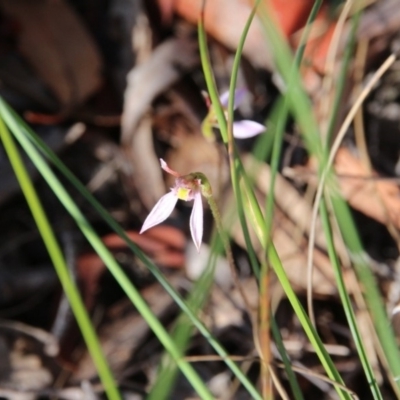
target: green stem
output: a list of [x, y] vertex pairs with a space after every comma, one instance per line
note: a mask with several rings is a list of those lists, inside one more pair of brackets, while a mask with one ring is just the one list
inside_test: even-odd
[[[137, 309], [149, 325], [166, 349], [174, 358], [177, 353], [170, 348], [175, 346], [170, 337], [159, 321], [144, 303], [137, 290], [124, 273], [116, 261], [105, 247], [88, 222], [37, 150], [40, 150], [92, 206], [111, 229], [124, 239], [130, 249], [149, 270], [181, 309], [185, 312], [198, 330], [206, 339], [254, 399], [263, 400], [254, 386], [234, 361], [231, 360], [227, 352], [215, 338], [160, 271], [138, 248], [128, 236], [124, 230], [61, 161], [40, 138], [33, 130], [29, 128], [13, 110], [0, 98], [0, 115], [11, 129], [15, 137], [66, 209], [70, 214], [93, 247]], [[204, 383], [185, 360], [180, 357], [175, 359], [182, 372], [191, 383], [201, 398], [210, 398], [213, 396], [201, 396], [205, 391], [199, 386]]]
[[329, 217], [326, 203], [323, 198], [320, 204], [321, 212], [321, 218], [327, 242], [328, 253], [332, 264], [335, 275], [338, 290], [346, 317], [358, 352], [359, 357], [369, 384], [372, 395], [375, 400], [383, 400], [383, 398], [373, 372], [372, 368], [368, 359], [357, 323], [356, 317], [352, 306], [350, 297], [346, 287], [337, 253], [334, 245], [334, 241], [332, 233], [331, 223]]
[[237, 273], [230, 243], [228, 236], [223, 228], [222, 219], [216, 202], [212, 194], [211, 186], [206, 176], [202, 173], [198, 172], [188, 175], [192, 179], [201, 180], [201, 190], [202, 194], [207, 200], [211, 210], [214, 219], [216, 224], [216, 227], [222, 241], [233, 279], [236, 286], [240, 292], [252, 322], [255, 328], [254, 321], [255, 321], [253, 308], [250, 303], [242, 286], [238, 277]]
[[77, 288], [70, 274], [64, 257], [31, 180], [27, 172], [17, 148], [10, 133], [4, 123], [2, 118], [0, 118], [0, 136], [22, 191], [25, 197], [39, 231], [69, 302], [91, 356], [96, 367], [108, 398], [111, 400], [117, 400], [121, 399], [114, 378], [104, 355], [96, 334]]

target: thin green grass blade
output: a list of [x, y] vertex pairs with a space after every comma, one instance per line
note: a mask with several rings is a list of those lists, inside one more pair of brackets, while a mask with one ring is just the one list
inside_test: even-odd
[[[112, 255], [102, 242], [89, 223], [80, 211], [70, 196], [65, 190], [39, 154], [28, 140], [20, 133], [13, 131], [13, 132], [31, 160], [35, 165], [53, 191], [70, 214], [74, 219], [84, 235], [117, 281], [163, 345], [172, 356], [180, 368], [182, 372], [202, 399], [212, 399], [213, 397], [201, 379], [191, 365], [182, 359], [175, 345], [161, 323], [156, 317], [143, 299], [138, 291], [127, 277]], [[4, 116], [4, 108], [1, 106], [1, 112]]]
[[286, 41], [282, 36], [279, 30], [275, 25], [265, 7], [260, 7], [258, 14], [265, 30], [269, 45], [272, 51], [277, 68], [285, 84], [285, 96], [287, 96], [289, 108], [300, 128], [301, 132], [304, 136], [305, 143], [311, 154], [315, 155], [320, 165], [324, 165], [326, 158], [319, 133], [318, 127], [313, 115], [311, 103], [309, 98], [302, 87], [301, 80], [299, 73], [293, 66], [293, 59], [291, 51]]
[[[296, 295], [292, 287], [281, 262], [278, 254], [272, 242], [266, 249], [267, 240], [266, 236], [265, 225], [262, 225], [263, 217], [261, 211], [257, 202], [253, 196], [249, 195], [246, 209], [249, 214], [249, 219], [253, 222], [253, 226], [258, 236], [260, 241], [268, 255], [268, 258], [286, 295], [294, 310], [302, 326], [329, 378], [333, 381], [343, 385], [342, 379], [324, 346], [302, 305]], [[350, 394], [337, 385], [336, 387], [338, 394], [341, 399], [351, 399]], [[244, 188], [246, 194], [251, 193], [245, 186]]]
[[214, 79], [213, 73], [211, 68], [210, 59], [207, 46], [206, 33], [205, 35], [203, 16], [204, 18], [204, 11], [203, 9], [198, 25], [198, 38], [201, 62], [206, 84], [213, 108], [216, 114], [217, 119], [222, 138], [224, 143], [228, 143], [227, 124], [225, 117], [224, 111], [221, 105], [217, 88]]
[[281, 356], [293, 395], [295, 400], [304, 400], [304, 398], [301, 390], [296, 376], [291, 367], [291, 362], [284, 345], [280, 332], [279, 327], [274, 316], [272, 316], [270, 326], [271, 324], [271, 329], [275, 343], [279, 353]]
[[[246, 38], [260, 2], [260, 0], [257, 0], [247, 20], [239, 41], [232, 68], [229, 90], [229, 97], [227, 113], [227, 145], [230, 164], [231, 180], [235, 197], [239, 218], [250, 262], [254, 275], [258, 279], [260, 274], [260, 270], [256, 255], [250, 236], [249, 230], [247, 224], [243, 207], [243, 199], [239, 185], [240, 176], [238, 172], [240, 162], [233, 135], [234, 105], [235, 92], [240, 64], [242, 57], [243, 50]], [[202, 64], [210, 63], [210, 59], [202, 60]], [[206, 47], [208, 43], [202, 43], [202, 46]], [[205, 38], [204, 31], [200, 38]], [[216, 91], [216, 88], [211, 89]], [[218, 103], [217, 107], [220, 107]], [[221, 107], [222, 115], [223, 111]]]
[[[248, 216], [251, 222], [253, 222], [253, 227], [259, 237], [260, 243], [264, 245], [264, 249], [267, 253], [268, 258], [283, 289], [297, 316], [307, 336], [328, 376], [332, 381], [342, 385], [343, 381], [332, 360], [326, 350], [317, 332], [311, 322], [308, 316], [296, 295], [290, 283], [278, 254], [272, 242], [265, 248], [267, 243], [265, 227], [263, 223], [263, 216], [256, 200], [252, 195], [251, 190], [248, 190], [246, 185], [243, 185], [245, 193], [248, 194], [246, 211], [248, 211]], [[337, 393], [341, 399], [351, 399], [351, 395], [340, 386], [336, 386]], [[245, 177], [245, 173], [241, 176]]]
[[[268, 257], [281, 284], [302, 326], [329, 378], [334, 382], [338, 382], [341, 386], [343, 383], [342, 379], [335, 366], [335, 365], [327, 352], [316, 330], [310, 321], [308, 316], [293, 290], [287, 277], [278, 255], [274, 246], [270, 245], [268, 248]], [[335, 385], [335, 388], [339, 396], [339, 398], [349, 400], [352, 398], [349, 392], [340, 387]]]
[[15, 143], [2, 118], [0, 116], [0, 136], [9, 159], [26, 200], [31, 211], [41, 236], [49, 254], [64, 291], [70, 303], [71, 307], [88, 349], [97, 370], [107, 396], [111, 400], [120, 400], [121, 397], [112, 373], [106, 360], [97, 336], [79, 292], [69, 272], [68, 267], [53, 231], [30, 178], [22, 161]]
[[[143, 263], [171, 296], [176, 303], [188, 316], [192, 322], [199, 331], [208, 341], [217, 353], [228, 366], [237, 378], [255, 399], [260, 399], [260, 396], [253, 385], [234, 362], [230, 360], [228, 354], [216, 339], [212, 336], [208, 330], [191, 310], [179, 294], [174, 289], [163, 275], [158, 269], [140, 250], [128, 237], [123, 229], [70, 171], [42, 140], [29, 128], [13, 110], [0, 97], [0, 113], [13, 133], [15, 137], [27, 153], [35, 152], [33, 162], [42, 162], [41, 156], [37, 155], [32, 143], [43, 153], [76, 188], [85, 198], [99, 214], [108, 225], [125, 241], [128, 246]], [[112, 272], [129, 298], [131, 298], [130, 288], [131, 284], [120, 269], [116, 268]], [[46, 165], [44, 171], [52, 174], [52, 178], [60, 187], [60, 183], [51, 171], [47, 171]], [[83, 220], [79, 216], [76, 220], [79, 222]], [[132, 287], [134, 293], [136, 289]]]
[[[366, 301], [376, 323], [377, 332], [393, 374], [397, 385], [399, 385], [399, 354], [393, 333], [387, 320], [385, 311], [373, 276], [369, 268], [367, 259], [346, 203], [339, 197], [333, 195], [332, 199], [333, 208], [343, 236], [351, 254], [359, 278], [364, 287], [368, 289], [365, 294]], [[309, 152], [317, 158], [319, 171], [323, 170], [326, 164], [327, 156], [323, 149], [309, 99], [301, 87], [299, 76], [291, 86], [287, 88], [290, 108], [300, 128]], [[290, 81], [290, 71], [291, 59], [290, 50], [265, 11], [261, 16], [274, 54], [279, 71], [286, 82]]]
[[[336, 368], [329, 355], [326, 351], [319, 337], [292, 288], [281, 263], [278, 255], [273, 245], [264, 248], [268, 253], [268, 257], [282, 286], [292, 305], [305, 331], [328, 375], [334, 381], [344, 384]], [[220, 130], [224, 141], [226, 142], [226, 131], [227, 125], [219, 100], [209, 61], [206, 39], [202, 20], [200, 20], [198, 32], [199, 36], [199, 44], [203, 70], [212, 103], [216, 113]], [[237, 166], [240, 170], [240, 174], [244, 178], [249, 205], [245, 210], [249, 210], [249, 217], [252, 222], [261, 243], [265, 246], [267, 239], [264, 228], [265, 224], [262, 214], [249, 181], [241, 164], [236, 157]], [[300, 116], [304, 125], [314, 129], [311, 132], [312, 137], [309, 141], [313, 149], [318, 153], [322, 159], [323, 153], [317, 127], [313, 118]], [[294, 100], [299, 99], [303, 102], [301, 108], [308, 111], [309, 100], [302, 90], [300, 86], [287, 88], [289, 92], [293, 95], [288, 97], [292, 107]], [[341, 399], [350, 399], [351, 397], [348, 392], [337, 386], [336, 389]], [[290, 52], [286, 48], [288, 60], [290, 60]], [[291, 70], [290, 64], [287, 70], [289, 78]], [[293, 82], [297, 83], [300, 81], [293, 78]]]
[[271, 159], [274, 140], [278, 122], [280, 117], [283, 98], [281, 97], [276, 101], [271, 110], [266, 120], [265, 124], [268, 130], [267, 134], [260, 135], [256, 138], [255, 143], [251, 151], [253, 155], [256, 160], [268, 163]]
[[[147, 397], [147, 400], [160, 400], [169, 399], [171, 391], [178, 375], [178, 369], [168, 353], [164, 355], [160, 364], [160, 369], [154, 384]], [[202, 275], [195, 283], [188, 297], [187, 302], [188, 306], [192, 309], [193, 313], [197, 314], [203, 307], [208, 300], [209, 293], [213, 284], [216, 261], [216, 256], [213, 251], [207, 266], [207, 267]], [[185, 313], [182, 312], [178, 318], [175, 326], [171, 334], [171, 337], [179, 350], [182, 357], [183, 357], [194, 329], [193, 325]], [[222, 243], [219, 243], [220, 247], [222, 248]]]
[[337, 221], [344, 240], [349, 252], [358, 277], [364, 290], [364, 295], [373, 320], [375, 330], [379, 338], [379, 343], [383, 350], [387, 364], [392, 374], [391, 382], [400, 397], [400, 355], [398, 346], [390, 321], [388, 320], [386, 310], [374, 276], [371, 270], [369, 257], [365, 251], [361, 242], [359, 234], [356, 228], [348, 205], [341, 197], [333, 195], [330, 198]]
[[[331, 143], [334, 134], [334, 130], [344, 93], [348, 78], [349, 78], [348, 73], [354, 50], [357, 38], [356, 34], [360, 19], [361, 14], [361, 10], [359, 10], [353, 15], [351, 25], [351, 30], [348, 43], [345, 49], [340, 69], [337, 80], [335, 80], [335, 96], [330, 114], [329, 119], [326, 136], [328, 145]], [[327, 145], [327, 149], [330, 147]]]
[[[266, 198], [265, 215], [265, 229], [267, 242], [266, 247], [270, 244], [275, 201], [274, 196], [274, 189], [280, 161], [283, 143], [283, 138], [286, 124], [289, 114], [289, 107], [287, 95], [283, 95], [283, 99], [278, 99], [274, 113], [276, 113], [276, 122], [273, 131], [273, 140], [271, 145], [272, 151], [271, 164], [271, 178], [269, 190], [269, 194]], [[296, 376], [290, 367], [289, 359], [284, 348], [274, 316], [271, 316], [271, 327], [274, 338], [283, 361], [285, 368], [293, 394], [297, 398], [302, 398], [302, 396]], [[307, 21], [306, 26], [301, 37], [299, 45], [295, 55], [295, 60], [292, 69], [299, 69], [301, 62], [312, 24], [316, 17], [317, 13], [321, 6], [323, 0], [319, 0], [314, 3]], [[261, 269], [261, 275], [260, 282], [263, 282], [268, 273], [267, 263], [264, 263], [265, 267]], [[293, 79], [293, 72], [291, 72], [289, 87]], [[268, 136], [270, 132], [268, 134], [263, 136]]]
[[[270, 240], [273, 219], [274, 205], [274, 189], [280, 161], [283, 143], [283, 137], [286, 124], [289, 113], [289, 100], [290, 92], [284, 96], [275, 131], [272, 153], [271, 164], [271, 179], [269, 191], [270, 195], [266, 197], [265, 220], [267, 225], [266, 229], [267, 235], [267, 239]], [[299, 69], [305, 49], [305, 45], [308, 39], [311, 29], [311, 25], [315, 19], [322, 4], [322, 0], [319, 0], [314, 3], [301, 37], [299, 46], [296, 52], [292, 66], [292, 70], [289, 77], [288, 87], [291, 87], [293, 81], [298, 75]]]
[[267, 238], [262, 214], [247, 177], [244, 171], [241, 172], [243, 179], [243, 191], [247, 197], [247, 201], [245, 204], [245, 209], [261, 244], [267, 253], [270, 262], [281, 284], [283, 289], [291, 304], [305, 332], [316, 352], [327, 374], [331, 380], [338, 383], [336, 389], [341, 399], [351, 399], [350, 394], [340, 386], [343, 382], [335, 366], [319, 337], [319, 336], [291, 286], [278, 254], [272, 242], [267, 248]]
[[376, 380], [371, 366], [368, 359], [361, 337], [349, 295], [345, 285], [341, 268], [336, 251], [327, 209], [323, 199], [320, 206], [321, 208], [321, 217], [327, 244], [328, 252], [334, 271], [338, 289], [341, 300], [357, 351], [368, 383], [372, 394], [375, 400], [383, 400], [383, 398]]

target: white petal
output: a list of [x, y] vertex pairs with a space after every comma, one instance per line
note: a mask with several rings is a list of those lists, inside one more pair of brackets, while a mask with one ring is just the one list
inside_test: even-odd
[[141, 233], [162, 222], [167, 219], [172, 212], [177, 202], [178, 198], [172, 191], [162, 196], [145, 220], [140, 232]]
[[243, 121], [234, 122], [233, 125], [233, 136], [236, 138], [241, 139], [250, 138], [255, 136], [265, 131], [266, 127], [263, 125], [257, 122], [249, 120], [241, 120]]
[[200, 250], [200, 246], [202, 241], [203, 231], [203, 206], [201, 194], [200, 192], [195, 194], [193, 207], [190, 219], [190, 229], [193, 241], [198, 251]]
[[235, 110], [243, 101], [247, 93], [248, 92], [246, 88], [243, 87], [235, 90], [234, 106]]
[[[238, 106], [243, 100], [247, 92], [247, 88], [240, 88], [235, 90], [234, 99], [234, 108], [236, 109]], [[227, 91], [220, 95], [220, 100], [221, 104], [224, 108], [228, 107], [229, 97], [229, 91]]]

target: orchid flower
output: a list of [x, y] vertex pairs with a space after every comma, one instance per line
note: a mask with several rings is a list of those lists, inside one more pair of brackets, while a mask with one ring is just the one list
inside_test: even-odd
[[203, 230], [203, 211], [202, 194], [206, 196], [211, 194], [211, 189], [207, 180], [204, 174], [198, 172], [183, 176], [171, 169], [163, 159], [160, 159], [162, 169], [175, 177], [175, 183], [170, 192], [161, 197], [145, 220], [140, 233], [141, 233], [166, 220], [173, 210], [178, 200], [190, 201], [194, 199], [193, 207], [190, 219], [190, 230], [193, 241], [198, 251], [199, 251], [202, 240]]
[[[238, 139], [244, 139], [253, 137], [265, 131], [267, 129], [264, 125], [252, 120], [243, 120], [239, 121], [233, 122], [233, 136]], [[209, 138], [213, 138], [212, 127], [218, 127], [217, 119], [214, 111], [208, 99], [209, 107], [209, 113], [204, 121], [202, 126], [204, 135]], [[243, 100], [246, 93], [246, 89], [243, 88], [235, 90], [234, 105], [235, 110]], [[226, 110], [228, 106], [229, 96], [229, 92], [224, 92], [219, 98], [222, 107]]]

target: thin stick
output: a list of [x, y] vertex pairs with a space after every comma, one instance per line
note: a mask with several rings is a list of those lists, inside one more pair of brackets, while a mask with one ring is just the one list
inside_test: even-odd
[[344, 137], [358, 110], [377, 82], [396, 60], [395, 54], [391, 54], [375, 73], [359, 96], [350, 110], [339, 131], [332, 146], [327, 163], [324, 168], [319, 182], [312, 212], [311, 227], [308, 248], [307, 267], [310, 272], [313, 268], [313, 250], [315, 243], [315, 234], [318, 211], [324, 188], [326, 179]]
[[[332, 105], [332, 96], [328, 95], [332, 90], [334, 84], [333, 73], [334, 75], [335, 58], [336, 60], [339, 44], [339, 40], [343, 30], [344, 24], [350, 12], [353, 0], [348, 0], [344, 6], [337, 23], [330, 45], [325, 66], [326, 73], [322, 85], [322, 92], [323, 98], [327, 101], [322, 101], [321, 104], [320, 111], [322, 116], [321, 127], [321, 132], [325, 140], [326, 145], [328, 145], [329, 137], [328, 139], [329, 131], [328, 111]], [[313, 264], [308, 260], [312, 259], [312, 255], [310, 255], [310, 249], [309, 247], [307, 269], [307, 308], [311, 322], [315, 326], [315, 318], [312, 297]], [[311, 225], [310, 230], [310, 238], [315, 236], [315, 225]]]

